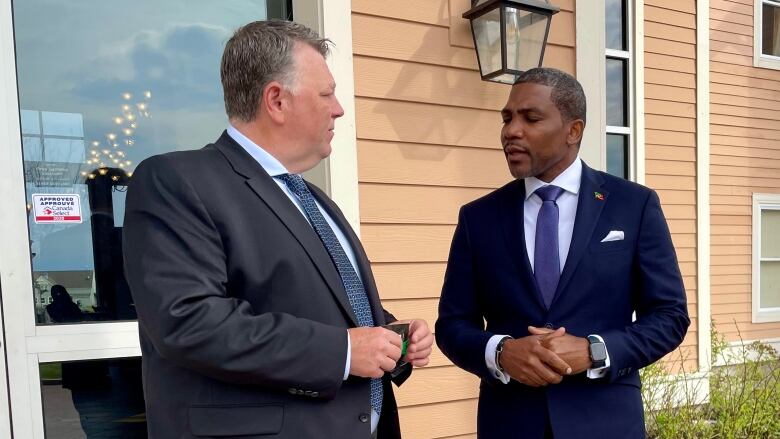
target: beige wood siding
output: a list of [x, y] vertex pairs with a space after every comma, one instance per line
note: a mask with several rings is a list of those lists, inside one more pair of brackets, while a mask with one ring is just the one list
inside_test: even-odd
[[[500, 109], [504, 104], [510, 87], [480, 80], [468, 23], [459, 16], [470, 7], [469, 0], [352, 0], [352, 14], [361, 235], [371, 261], [385, 307], [400, 318], [422, 317], [432, 325], [437, 315], [437, 306], [450, 244], [460, 206], [510, 181], [499, 143]], [[416, 370], [408, 382], [397, 391], [404, 438], [475, 438], [478, 379], [454, 366], [435, 348], [430, 367]], [[554, 18], [544, 64], [575, 73], [574, 0], [553, 0], [562, 10]]]
[[711, 156], [711, 261], [712, 315], [716, 322], [718, 331], [726, 334], [729, 341], [748, 340], [780, 337], [780, 323], [752, 324], [752, 193], [780, 193], [780, 87], [780, 71], [753, 67], [753, 0], [711, 0], [710, 24], [711, 68]]
[[673, 369], [679, 369], [681, 357], [685, 359], [685, 369], [689, 371], [698, 369], [696, 250], [696, 32], [696, 0], [645, 0], [645, 66], [646, 182], [648, 186], [658, 191], [672, 234], [687, 294], [691, 324], [681, 349], [669, 355]]

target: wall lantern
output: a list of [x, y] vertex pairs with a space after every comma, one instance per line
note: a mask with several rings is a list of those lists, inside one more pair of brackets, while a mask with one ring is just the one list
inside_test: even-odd
[[552, 15], [559, 12], [559, 8], [550, 4], [545, 0], [472, 0], [472, 8], [463, 14], [463, 18], [470, 19], [471, 27], [481, 74], [483, 80], [509, 84], [513, 84], [517, 75], [532, 68], [540, 67], [542, 63]]

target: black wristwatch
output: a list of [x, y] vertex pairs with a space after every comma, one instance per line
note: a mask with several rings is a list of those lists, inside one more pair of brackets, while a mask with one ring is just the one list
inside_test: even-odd
[[592, 335], [588, 335], [587, 339], [589, 343], [589, 349], [590, 357], [592, 364], [591, 368], [596, 369], [606, 366], [607, 352], [605, 343], [599, 337]]
[[506, 336], [499, 340], [499, 341], [496, 347], [495, 357], [495, 361], [496, 367], [498, 371], [502, 372], [504, 371], [499, 362], [500, 355], [503, 350], [504, 343], [508, 340], [512, 339], [512, 337], [508, 336]]

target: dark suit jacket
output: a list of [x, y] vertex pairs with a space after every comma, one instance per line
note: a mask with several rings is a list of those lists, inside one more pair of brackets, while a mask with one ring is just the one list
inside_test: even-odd
[[[462, 208], [453, 240], [441, 298], [435, 332], [440, 349], [457, 365], [482, 378], [478, 416], [478, 434], [480, 438], [515, 438], [542, 439], [546, 424], [550, 423], [556, 439], [586, 438], [625, 439], [644, 437], [643, 414], [638, 369], [658, 360], [681, 343], [689, 323], [684, 289], [669, 231], [656, 194], [648, 188], [591, 169], [584, 165], [571, 245], [554, 299], [549, 310], [545, 308], [525, 250], [523, 211], [525, 188], [523, 180], [514, 181]], [[484, 360], [486, 342], [493, 334], [507, 334], [517, 338], [526, 336], [528, 325], [566, 328], [568, 333], [578, 336], [598, 334], [604, 338], [612, 362], [608, 377], [591, 381], [583, 374], [564, 378], [563, 383], [535, 389], [512, 380], [507, 386], [491, 376]], [[612, 230], [624, 230], [625, 240], [603, 243], [599, 242]]]
[[[306, 219], [259, 164], [224, 132], [217, 142], [195, 151], [175, 152], [148, 158], [137, 167], [128, 191], [124, 227], [125, 268], [138, 314], [148, 426], [151, 438], [231, 437], [326, 438], [368, 438], [370, 434], [370, 380], [352, 376], [343, 382], [347, 349], [347, 329], [358, 325], [338, 273], [323, 244]], [[343, 230], [353, 248], [377, 326], [396, 319], [382, 309], [368, 261], [361, 244], [336, 205], [315, 186], [309, 188]], [[378, 438], [400, 438], [396, 406], [389, 380], [385, 380], [385, 397]]]

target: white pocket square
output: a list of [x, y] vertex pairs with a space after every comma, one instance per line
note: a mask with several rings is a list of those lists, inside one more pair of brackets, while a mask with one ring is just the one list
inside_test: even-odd
[[624, 239], [624, 232], [619, 230], [611, 230], [600, 242], [605, 243], [603, 242], [619, 241]]

